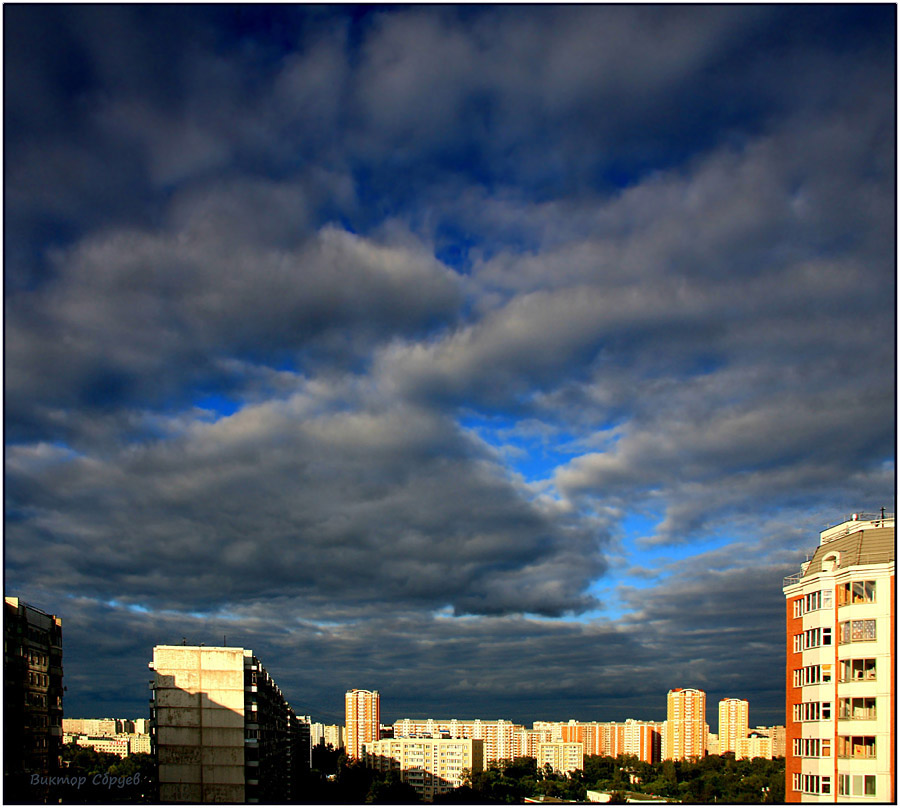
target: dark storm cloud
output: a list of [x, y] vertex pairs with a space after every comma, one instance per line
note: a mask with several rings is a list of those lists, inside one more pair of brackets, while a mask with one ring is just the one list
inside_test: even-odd
[[[665, 684], [636, 682], [633, 675], [635, 664], [652, 671], [652, 660], [634, 635], [609, 625], [554, 624], [518, 617], [462, 619], [399, 611], [389, 616], [371, 614], [359, 621], [314, 623], [296, 619], [297, 602], [287, 596], [272, 603], [286, 619], [273, 621], [270, 607], [240, 606], [226, 615], [204, 616], [173, 612], [146, 614], [84, 598], [67, 599], [57, 607], [69, 617], [65, 625], [67, 647], [78, 649], [67, 656], [67, 665], [73, 670], [66, 709], [72, 716], [88, 710], [127, 715], [129, 708], [144, 713], [138, 699], [154, 644], [196, 643], [240, 645], [251, 648], [262, 659], [295, 708], [326, 722], [343, 723], [343, 691], [363, 684], [382, 693], [382, 714], [387, 721], [423, 715], [425, 710], [436, 717], [501, 717], [524, 722], [561, 715], [589, 720], [611, 720], [628, 717], [660, 718], [665, 708]], [[120, 660], [120, 664], [93, 671], [91, 661], [98, 656]], [[109, 627], [103, 637], [92, 643], [90, 626], [100, 624]], [[83, 694], [96, 691], [102, 697], [88, 701]], [[50, 609], [37, 591], [32, 599]]]
[[[100, 456], [80, 456], [46, 445], [10, 449], [7, 462], [9, 504], [22, 515], [9, 529], [8, 569], [48, 587], [74, 587], [85, 593], [127, 592], [127, 601], [183, 610], [217, 608], [248, 597], [291, 591], [305, 593], [308, 613], [327, 613], [335, 599], [350, 609], [371, 609], [384, 600], [484, 614], [526, 610], [554, 615], [592, 605], [581, 592], [604, 568], [598, 552], [603, 538], [555, 509], [529, 502], [490, 458], [443, 419], [403, 407], [386, 412], [328, 412], [331, 401], [316, 402], [301, 394], [285, 402], [254, 406], [214, 424], [195, 424], [181, 437]], [[138, 571], [151, 569], [158, 573], [150, 580]]]
[[[818, 528], [839, 512], [890, 505], [894, 476], [894, 15], [889, 7], [283, 7], [7, 6], [5, 14], [6, 550], [8, 587], [65, 617], [69, 695], [76, 712], [143, 713], [145, 665], [156, 642], [218, 642], [222, 635], [259, 653], [297, 707], [339, 721], [344, 687], [379, 687], [387, 714], [539, 718], [661, 718], [670, 686], [705, 686], [713, 696], [744, 696], [774, 724], [783, 703], [781, 576], [792, 571]], [[510, 467], [537, 435], [562, 459], [523, 478]], [[469, 417], [498, 418], [498, 447], [462, 427]], [[655, 514], [639, 537], [626, 532], [630, 514]]]
[[370, 343], [407, 332], [424, 332], [454, 319], [460, 297], [457, 280], [412, 238], [404, 244], [379, 244], [331, 226], [310, 233], [307, 224], [307, 198], [301, 188], [242, 181], [173, 204], [173, 229], [153, 232], [125, 230], [86, 239], [70, 250], [58, 251], [51, 260], [57, 279], [33, 292], [13, 295], [7, 321], [8, 408], [14, 422], [52, 418], [44, 408], [74, 406], [106, 408], [143, 402], [158, 406], [167, 401], [185, 402], [179, 391], [186, 385], [229, 381], [221, 369], [220, 359], [237, 356], [273, 363], [289, 360], [302, 367], [310, 352], [338, 362], [364, 355]]

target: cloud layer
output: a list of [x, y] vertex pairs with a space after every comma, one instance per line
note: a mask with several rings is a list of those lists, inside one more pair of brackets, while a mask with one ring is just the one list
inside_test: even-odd
[[[255, 648], [300, 708], [338, 721], [343, 687], [379, 687], [387, 716], [437, 713], [530, 719], [661, 717], [666, 689], [685, 685], [749, 699], [759, 722], [778, 722], [783, 703], [781, 577], [793, 570], [823, 524], [853, 510], [894, 506], [894, 28], [889, 7], [521, 8], [15, 7], [5, 13], [6, 123], [6, 587], [65, 618], [70, 714], [142, 712], [142, 669], [155, 643], [227, 641]], [[108, 659], [102, 688], [88, 672]]]

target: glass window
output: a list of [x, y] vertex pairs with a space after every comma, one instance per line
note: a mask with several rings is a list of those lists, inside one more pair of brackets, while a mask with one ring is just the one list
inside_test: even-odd
[[859, 641], [872, 640], [876, 639], [875, 634], [875, 620], [870, 619], [868, 620], [856, 620], [852, 621], [852, 641]]
[[842, 606], [848, 604], [850, 601], [851, 583], [844, 583], [837, 586], [837, 596], [838, 606]]
[[876, 718], [876, 699], [873, 697], [854, 697], [852, 698], [843, 698], [839, 700], [839, 718], [846, 720], [870, 720]]
[[876, 639], [876, 622], [873, 618], [868, 620], [861, 620], [845, 621], [840, 624], [839, 629], [839, 644], [845, 644], [852, 642], [867, 641]]
[[851, 681], [874, 681], [876, 678], [876, 660], [871, 658], [856, 658], [858, 659], [842, 660], [840, 663], [840, 681], [844, 682]]
[[876, 754], [876, 744], [874, 736], [839, 736], [837, 752], [839, 757], [850, 758], [874, 758]]
[[846, 774], [838, 774], [838, 791], [839, 795], [846, 796], [850, 795], [850, 776]]

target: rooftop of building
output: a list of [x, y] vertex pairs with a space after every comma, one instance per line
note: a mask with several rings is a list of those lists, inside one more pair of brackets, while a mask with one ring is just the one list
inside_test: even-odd
[[830, 525], [820, 533], [820, 544], [825, 544], [855, 532], [877, 528], [895, 528], [895, 515], [882, 509], [880, 513], [870, 513], [858, 512], [843, 517], [838, 521]]
[[894, 514], [874, 514], [856, 513], [820, 533], [820, 544], [810, 559], [802, 565], [799, 572], [785, 578], [783, 584], [785, 588], [805, 578], [821, 573], [827, 565], [836, 570], [858, 566], [888, 563], [895, 561], [895, 525]]

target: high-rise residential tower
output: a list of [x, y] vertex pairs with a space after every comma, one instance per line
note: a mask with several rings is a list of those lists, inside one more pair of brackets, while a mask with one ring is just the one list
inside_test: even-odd
[[364, 745], [379, 740], [380, 736], [380, 694], [376, 691], [353, 689], [345, 692], [345, 714], [346, 752], [349, 758], [359, 760], [363, 758]]
[[748, 736], [749, 728], [749, 702], [734, 698], [726, 698], [719, 701], [719, 723], [718, 727], [719, 755], [728, 752], [738, 753], [741, 740]]
[[786, 777], [785, 796], [786, 802], [895, 802], [895, 577], [894, 564], [895, 522], [893, 514], [859, 514], [852, 515], [821, 533], [819, 546], [800, 571], [784, 580], [787, 632], [786, 709]]
[[706, 695], [704, 691], [690, 688], [686, 689], [675, 688], [667, 693], [667, 719], [664, 725], [663, 746], [663, 758], [674, 760], [696, 758], [701, 758], [705, 755], [708, 727], [705, 722]]
[[34, 787], [31, 782], [34, 774], [44, 777], [57, 773], [60, 763], [63, 705], [62, 630], [60, 618], [46, 613], [21, 601], [16, 597], [4, 597], [4, 753], [5, 795], [7, 801], [45, 802], [48, 793], [44, 787]]
[[180, 646], [155, 646], [150, 666], [154, 671], [151, 716], [151, 738], [158, 765], [159, 798], [161, 802], [220, 803], [276, 803], [297, 800], [296, 788], [302, 771], [309, 768], [309, 735], [269, 674], [250, 650], [234, 647]]

